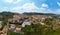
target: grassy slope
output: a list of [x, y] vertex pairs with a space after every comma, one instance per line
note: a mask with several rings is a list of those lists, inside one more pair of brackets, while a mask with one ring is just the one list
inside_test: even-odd
[[56, 29], [55, 32], [48, 34], [51, 35], [60, 35], [60, 28], [58, 29]]

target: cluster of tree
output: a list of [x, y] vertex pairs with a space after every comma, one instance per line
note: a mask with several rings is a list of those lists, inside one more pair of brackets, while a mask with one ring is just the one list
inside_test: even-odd
[[7, 35], [21, 35], [12, 31], [8, 30], [7, 33]]
[[11, 17], [15, 14], [11, 12], [9, 12], [4, 11], [0, 13], [0, 15], [1, 15], [5, 18], [13, 18]]
[[55, 31], [50, 28], [45, 26], [43, 26], [40, 24], [32, 24], [31, 26], [27, 26], [22, 29], [23, 32], [24, 30], [24, 35], [48, 35], [53, 32]]
[[9, 18], [13, 18], [13, 14], [14, 15], [18, 13], [7, 12], [8, 11], [2, 11], [4, 12], [0, 12], [0, 16], [1, 14], [2, 18], [0, 18], [5, 24]]
[[0, 29], [1, 31], [5, 25], [3, 22], [1, 25], [0, 23], [1, 28]]

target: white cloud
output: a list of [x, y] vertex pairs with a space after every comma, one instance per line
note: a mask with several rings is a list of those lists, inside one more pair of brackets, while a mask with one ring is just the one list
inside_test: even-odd
[[21, 12], [19, 13], [24, 12], [34, 12], [34, 9], [38, 9], [40, 8], [36, 7], [34, 3], [27, 3], [22, 6], [19, 6], [18, 8], [18, 6], [13, 8], [11, 11], [16, 12]]
[[16, 12], [22, 13], [25, 12], [38, 12], [45, 13], [49, 13], [50, 12], [48, 8], [47, 10], [48, 6], [47, 4], [42, 4], [40, 8], [39, 8], [34, 4], [36, 3], [26, 3], [22, 6], [19, 6], [18, 8], [18, 6], [13, 8], [11, 11]]
[[39, 8], [33, 3], [27, 3], [22, 6], [16, 7], [14, 7], [11, 11], [20, 13], [27, 12], [37, 12], [46, 13], [51, 12], [47, 9], [45, 9], [49, 6], [47, 4], [43, 4], [47, 6], [44, 6], [43, 5]]
[[56, 10], [55, 11], [56, 14], [60, 14], [60, 9], [58, 9]]
[[[42, 7], [43, 3], [39, 9], [34, 3], [25, 3], [25, 4], [21, 6], [17, 6], [10, 9], [11, 12], [19, 13], [28, 12], [34, 12], [47, 13], [58, 13], [59, 14], [60, 13], [60, 9], [58, 9], [54, 11], [51, 10], [47, 8], [48, 6], [48, 5], [44, 7], [43, 5]], [[0, 11], [8, 11], [8, 7], [4, 7], [0, 9]]]
[[15, 0], [17, 1], [13, 1], [13, 3], [17, 3], [21, 1], [22, 0]]
[[15, 3], [13, 4], [20, 2], [22, 0], [6, 0], [6, 2], [11, 3]]
[[14, 1], [12, 0], [6, 0], [6, 2], [11, 3]]
[[0, 12], [4, 11], [8, 11], [8, 7], [2, 7], [4, 8], [0, 8]]
[[36, 7], [34, 3], [27, 3], [23, 5], [22, 8], [29, 10], [34, 9], [39, 7]]
[[60, 6], [60, 3], [58, 2], [57, 1], [57, 5]]
[[44, 3], [44, 4], [41, 5], [41, 7], [45, 7], [48, 8], [48, 5]]

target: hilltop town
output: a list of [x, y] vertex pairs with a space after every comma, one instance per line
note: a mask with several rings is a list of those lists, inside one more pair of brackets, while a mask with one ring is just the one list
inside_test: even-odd
[[60, 27], [60, 16], [56, 16], [55, 14], [49, 14], [35, 13], [25, 13], [21, 14], [8, 12], [4, 12], [0, 13], [0, 34], [3, 35], [50, 35], [51, 31], [52, 33], [56, 33], [54, 32], [58, 29], [59, 31]]

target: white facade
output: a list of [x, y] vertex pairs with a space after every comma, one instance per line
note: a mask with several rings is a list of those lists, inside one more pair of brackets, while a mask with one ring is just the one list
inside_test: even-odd
[[46, 25], [44, 23], [40, 22], [41, 25]]
[[0, 25], [2, 22], [3, 21], [0, 21]]
[[29, 22], [23, 22], [22, 27], [25, 27], [25, 25], [31, 25], [31, 23]]

